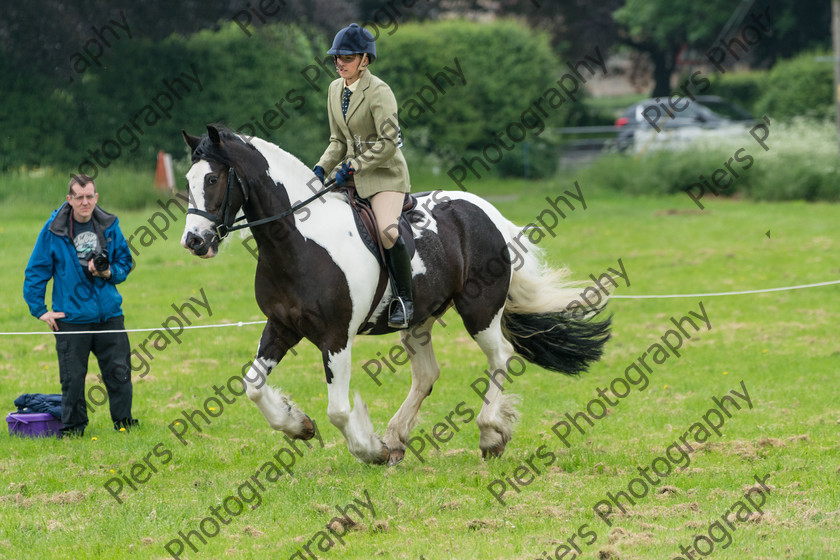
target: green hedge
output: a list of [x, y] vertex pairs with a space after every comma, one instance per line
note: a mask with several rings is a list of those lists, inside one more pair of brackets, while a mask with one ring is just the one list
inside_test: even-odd
[[[273, 141], [312, 165], [327, 143], [326, 89], [336, 74], [326, 54], [330, 39], [301, 26], [282, 24], [266, 26], [251, 38], [230, 22], [213, 31], [206, 30], [189, 37], [173, 36], [157, 43], [138, 39], [116, 43], [103, 58], [104, 68], [93, 66], [57, 88], [48, 77], [11, 72], [11, 66], [0, 56], [0, 69], [6, 77], [0, 84], [4, 107], [1, 117], [0, 168], [8, 170], [23, 166], [54, 165], [68, 171], [101, 172], [114, 163], [153, 166], [157, 151], [163, 149], [182, 159], [186, 154], [179, 130], [200, 134], [208, 123], [220, 123]], [[558, 62], [545, 35], [537, 34], [522, 24], [506, 20], [488, 24], [448, 21], [422, 24], [403, 24], [394, 35], [381, 34], [377, 46], [380, 56], [370, 68], [392, 86], [400, 105], [407, 153], [416, 164], [425, 164], [432, 153], [442, 167], [480, 151], [513, 122], [522, 122], [522, 115], [559, 76]], [[547, 132], [538, 135], [535, 127], [491, 172], [521, 174], [523, 143], [529, 142], [532, 176], [553, 174], [556, 154]], [[567, 102], [550, 113], [539, 126], [556, 127], [584, 119], [584, 104]], [[440, 76], [436, 91], [429, 76], [443, 72], [453, 83]], [[463, 72], [465, 84], [444, 66]], [[430, 106], [420, 98], [430, 99], [434, 91], [438, 98]]]
[[[535, 110], [534, 106], [567, 68], [553, 53], [548, 37], [514, 21], [499, 21], [489, 24], [455, 21], [405, 24], [392, 36], [382, 36], [377, 45], [381, 57], [372, 68], [392, 86], [401, 105], [412, 99], [430, 82], [428, 75], [435, 75], [446, 66], [453, 68], [456, 57], [467, 84], [456, 82], [451, 85], [440, 79], [446, 90], [430, 110], [414, 119], [409, 115], [401, 115], [408, 144], [418, 146], [423, 153], [436, 152], [445, 165], [483, 155], [484, 149], [500, 135], [505, 144], [514, 146], [492, 170], [505, 175], [522, 175], [524, 153], [527, 145], [532, 177], [552, 175], [556, 169], [558, 141], [547, 129], [586, 124], [591, 118], [581, 97], [575, 102], [567, 100], [552, 110], [544, 101], [545, 115]], [[523, 135], [517, 123], [524, 125], [524, 137], [517, 142], [507, 142], [509, 126], [513, 136]]]
[[[72, 105], [75, 123], [83, 124], [87, 132], [81, 142], [71, 143], [61, 162], [72, 156], [74, 166], [88, 157], [88, 149], [101, 147], [110, 140], [118, 140], [124, 148], [119, 160], [153, 162], [158, 149], [163, 149], [178, 157], [187, 154], [180, 132], [183, 128], [194, 134], [203, 134], [207, 123], [218, 123], [274, 141], [309, 162], [320, 155], [315, 144], [324, 144], [329, 130], [324, 115], [325, 95], [304, 81], [300, 71], [316, 62], [316, 54], [327, 50], [324, 42], [309, 43], [307, 31], [293, 26], [265, 27], [263, 35], [248, 38], [232, 23], [218, 31], [203, 31], [188, 38], [174, 36], [162, 42], [119, 43], [113, 57], [119, 65], [86, 76], [77, 88]], [[330, 80], [325, 77], [321, 82], [324, 87]], [[164, 113], [160, 108], [173, 107]]]
[[828, 53], [811, 52], [802, 54], [792, 59], [780, 61], [769, 72], [767, 86], [763, 94], [756, 103], [755, 108], [757, 114], [767, 114], [776, 119], [787, 119], [799, 116], [820, 118], [834, 115], [834, 87], [833, 64], [829, 61], [817, 61], [818, 56], [832, 58]]
[[30, 167], [45, 163], [68, 162], [73, 152], [71, 146], [79, 141], [73, 134], [84, 134], [84, 130], [73, 130], [71, 114], [73, 110], [71, 100], [65, 91], [53, 89], [49, 78], [33, 74], [22, 73], [15, 70], [6, 57], [0, 55], [0, 73], [4, 78], [0, 82], [0, 95], [2, 102], [0, 113], [0, 169], [5, 170], [21, 166]]
[[[154, 165], [156, 151], [163, 149], [178, 157], [186, 153], [180, 129], [201, 134], [207, 123], [221, 122], [235, 128], [263, 119], [263, 115], [286, 97], [297, 99], [294, 105], [284, 100], [290, 118], [276, 130], [269, 130], [271, 140], [295, 149], [298, 154], [310, 160], [316, 157], [315, 143], [323, 143], [329, 131], [324, 114], [325, 94], [308, 85], [299, 72], [315, 61], [315, 55], [326, 51], [326, 40], [310, 41], [311, 32], [292, 26], [266, 27], [260, 37], [248, 38], [232, 23], [217, 31], [204, 31], [187, 38], [177, 36], [155, 43], [138, 39], [116, 43], [104, 59], [105, 68], [91, 67], [63, 87], [51, 87], [48, 77], [3, 73], [14, 78], [0, 83], [4, 106], [0, 122], [4, 131], [0, 141], [0, 165], [4, 170], [20, 166], [55, 165], [75, 172], [84, 160], [90, 160], [101, 171], [115, 162]], [[0, 56], [0, 71], [9, 68]]]
[[728, 72], [724, 74], [717, 74], [712, 77], [709, 94], [717, 95], [740, 105], [751, 112], [755, 112], [755, 107], [758, 101], [768, 88], [769, 79], [767, 71], [747, 71], [736, 73]]
[[[449, 165], [463, 157], [472, 158], [494, 141], [494, 134], [505, 134], [506, 127], [521, 120], [522, 112], [548, 88], [551, 74], [545, 69], [557, 67], [547, 37], [516, 23], [507, 21], [483, 25], [459, 21], [439, 23], [404, 24], [393, 36], [382, 36], [377, 46], [380, 56], [372, 69], [392, 86], [401, 107], [422, 95], [430, 96], [425, 89], [431, 82], [429, 78], [444, 70], [445, 65], [457, 71], [456, 62], [463, 75], [463, 81], [453, 77], [451, 85], [441, 77], [438, 81], [445, 89], [431, 108], [413, 118], [403, 110], [400, 118], [405, 130], [407, 144], [417, 144], [421, 152], [437, 151], [444, 165]], [[544, 141], [532, 133], [538, 130], [536, 126], [521, 143], [505, 143], [514, 147], [505, 154], [505, 163], [494, 166], [497, 172], [518, 166], [520, 173], [524, 140], [536, 144]], [[567, 118], [568, 112], [562, 108], [558, 114], [549, 116], [553, 127]]]
[[720, 96], [740, 104], [758, 116], [766, 114], [776, 120], [788, 120], [795, 117], [824, 118], [833, 118], [835, 110], [833, 92], [833, 64], [828, 60], [817, 60], [817, 57], [830, 58], [830, 52], [808, 52], [793, 58], [780, 61], [770, 70], [723, 74], [714, 76], [709, 93]]

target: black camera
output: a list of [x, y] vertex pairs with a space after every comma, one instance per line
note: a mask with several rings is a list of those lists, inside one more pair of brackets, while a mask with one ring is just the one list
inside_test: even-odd
[[107, 250], [103, 250], [96, 252], [92, 252], [88, 259], [93, 261], [94, 268], [98, 272], [104, 272], [108, 270], [110, 265]]

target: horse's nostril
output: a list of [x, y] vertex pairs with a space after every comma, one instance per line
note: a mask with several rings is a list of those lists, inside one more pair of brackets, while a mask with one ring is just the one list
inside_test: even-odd
[[198, 256], [203, 257], [208, 254], [211, 246], [211, 243], [201, 236], [191, 232], [187, 234], [185, 242], [185, 247], [191, 251], [194, 254]]
[[203, 243], [203, 239], [199, 236], [192, 233], [188, 233], [187, 237], [186, 242], [187, 247], [194, 250], [200, 248]]

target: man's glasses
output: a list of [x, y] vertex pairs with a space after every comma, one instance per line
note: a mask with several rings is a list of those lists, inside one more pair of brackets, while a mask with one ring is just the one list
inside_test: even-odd
[[74, 200], [74, 201], [78, 201], [83, 200], [92, 201], [96, 198], [97, 194], [92, 194], [94, 195], [70, 195], [70, 198]]

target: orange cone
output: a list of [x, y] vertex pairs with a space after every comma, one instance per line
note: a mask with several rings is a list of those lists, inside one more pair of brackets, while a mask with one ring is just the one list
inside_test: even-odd
[[155, 174], [154, 185], [156, 189], [165, 190], [174, 190], [174, 175], [172, 167], [171, 155], [160, 150], [157, 156], [157, 165]]

